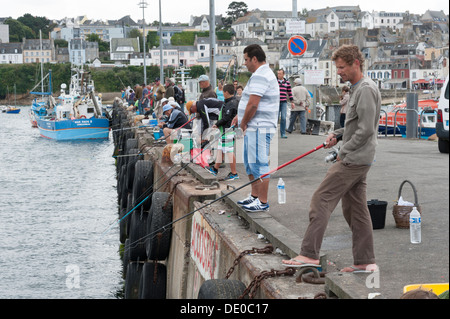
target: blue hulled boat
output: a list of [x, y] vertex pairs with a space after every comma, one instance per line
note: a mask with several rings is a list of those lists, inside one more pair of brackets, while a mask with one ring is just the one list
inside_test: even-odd
[[44, 116], [36, 116], [36, 120], [41, 136], [51, 139], [64, 141], [71, 140], [81, 140], [108, 139], [110, 127], [109, 114], [103, 111], [101, 97], [95, 94], [95, 87], [89, 73], [78, 69], [73, 69], [74, 73], [71, 78], [71, 82], [68, 95], [65, 91], [66, 87], [65, 83], [61, 87], [61, 94], [58, 98], [59, 101], [51, 112], [47, 111], [48, 114]]

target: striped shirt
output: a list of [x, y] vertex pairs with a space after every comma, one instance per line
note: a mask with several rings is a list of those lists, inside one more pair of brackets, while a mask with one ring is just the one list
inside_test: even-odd
[[292, 91], [290, 82], [287, 79], [283, 78], [283, 80], [278, 80], [278, 82], [280, 90], [280, 102], [287, 102], [288, 96], [290, 101], [293, 101]]
[[257, 111], [253, 118], [249, 121], [247, 126], [254, 129], [261, 127], [277, 128], [277, 124], [279, 108], [280, 91], [276, 76], [270, 68], [268, 64], [264, 64], [255, 71], [248, 82], [242, 94], [238, 109], [238, 117], [239, 123], [241, 123], [245, 113], [245, 111], [251, 95], [261, 96], [261, 99]]

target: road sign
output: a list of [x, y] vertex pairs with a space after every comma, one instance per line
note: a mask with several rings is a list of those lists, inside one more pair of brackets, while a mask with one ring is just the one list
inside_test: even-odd
[[323, 85], [324, 83], [324, 70], [304, 70], [305, 73], [304, 82], [305, 85]]
[[291, 54], [295, 56], [300, 56], [304, 54], [306, 52], [307, 48], [307, 41], [301, 36], [294, 36], [289, 39], [288, 44], [288, 49]]
[[303, 20], [301, 20], [294, 18], [290, 20], [287, 20], [286, 23], [286, 33], [289, 34], [304, 34], [306, 33], [305, 24], [306, 22]]

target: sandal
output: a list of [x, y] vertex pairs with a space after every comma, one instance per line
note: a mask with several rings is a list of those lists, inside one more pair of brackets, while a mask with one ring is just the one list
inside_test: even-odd
[[288, 264], [283, 261], [282, 263], [284, 266], [296, 268], [311, 267], [319, 268], [322, 266], [318, 264], [315, 264], [303, 262], [294, 258], [293, 258], [288, 261], [293, 262], [297, 264]]
[[359, 268], [356, 266], [352, 266], [343, 268], [340, 272], [355, 273], [371, 273], [379, 271], [378, 266], [375, 264], [369, 264], [363, 269]]

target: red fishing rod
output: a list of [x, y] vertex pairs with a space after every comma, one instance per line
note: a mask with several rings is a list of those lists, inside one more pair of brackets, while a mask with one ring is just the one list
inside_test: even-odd
[[[205, 208], [221, 200], [242, 189], [258, 181], [262, 181], [262, 179], [301, 159], [325, 147], [328, 144], [324, 143], [322, 144], [282, 165], [263, 175], [259, 178], [251, 181], [239, 187], [234, 189], [228, 193], [214, 200], [191, 212], [177, 219], [155, 231], [137, 240], [140, 241], [149, 237], [153, 237], [159, 233], [169, 230], [172, 225], [184, 219]], [[336, 140], [339, 141], [343, 138], [341, 133], [340, 135], [336, 136]]]

